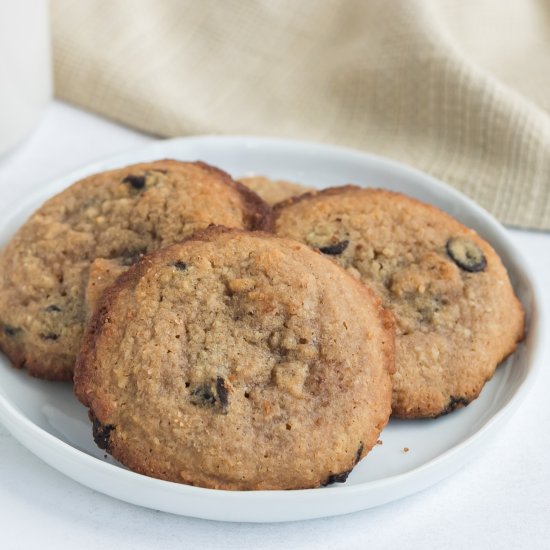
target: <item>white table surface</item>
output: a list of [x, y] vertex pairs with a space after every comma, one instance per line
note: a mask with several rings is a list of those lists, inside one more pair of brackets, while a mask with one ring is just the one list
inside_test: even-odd
[[[221, 548], [225, 550], [255, 548], [320, 548], [343, 549], [410, 548], [467, 549], [480, 548], [541, 549], [550, 547], [550, 369], [543, 369], [534, 387], [514, 417], [474, 461], [450, 478], [418, 494], [377, 508], [340, 517], [281, 524], [234, 524], [191, 519], [145, 509], [118, 501], [79, 485], [42, 462], [23, 447], [0, 424], [0, 549], [85, 549], [110, 548], [123, 549]], [[155, 139], [56, 101], [49, 109], [35, 133], [8, 156], [0, 157], [0, 202], [15, 200], [54, 178], [93, 161], [150, 142]], [[550, 233], [510, 230], [511, 237], [523, 251], [542, 284], [545, 313], [550, 314]], [[545, 358], [550, 358], [547, 345]]]

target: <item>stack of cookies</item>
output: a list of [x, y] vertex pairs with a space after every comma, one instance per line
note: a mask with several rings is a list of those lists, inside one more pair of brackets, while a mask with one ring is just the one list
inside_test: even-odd
[[291, 183], [251, 177], [236, 183], [226, 173], [205, 164], [163, 160], [98, 174], [79, 181], [44, 204], [16, 234], [0, 255], [0, 347], [16, 367], [25, 367], [34, 376], [51, 380], [74, 380], [76, 396], [88, 407], [95, 442], [131, 470], [162, 479], [206, 487], [237, 490], [310, 488], [345, 481], [350, 471], [375, 445], [391, 414], [404, 418], [435, 418], [473, 401], [501, 361], [512, 352], [523, 335], [523, 311], [499, 257], [487, 242], [444, 212], [398, 193], [349, 185], [316, 192]]

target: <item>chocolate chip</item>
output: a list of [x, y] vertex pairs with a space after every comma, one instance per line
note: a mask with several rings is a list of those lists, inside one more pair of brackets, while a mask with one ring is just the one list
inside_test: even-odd
[[50, 313], [55, 312], [60, 312], [62, 311], [60, 307], [55, 304], [51, 304], [45, 308], [45, 311]]
[[210, 384], [202, 384], [194, 388], [191, 392], [191, 403], [195, 405], [204, 406], [212, 406], [216, 403], [216, 398], [213, 390]]
[[141, 175], [142, 176], [132, 175], [128, 175], [123, 179], [123, 183], [129, 183], [134, 189], [139, 190], [143, 189], [145, 186], [146, 180], [145, 176]]
[[16, 327], [14, 327], [10, 325], [4, 325], [3, 330], [5, 334], [11, 337], [13, 337], [17, 335], [23, 329]]
[[214, 388], [211, 383], [205, 383], [198, 386], [191, 390], [190, 399], [192, 404], [199, 406], [204, 406], [213, 407], [218, 402], [222, 414], [227, 414], [229, 401], [229, 391], [226, 380], [222, 377], [217, 376]]
[[349, 243], [349, 240], [344, 240], [332, 245], [325, 246], [323, 247], [319, 247], [319, 251], [324, 254], [331, 255], [338, 255], [342, 253], [347, 247]]
[[228, 389], [225, 384], [225, 379], [221, 377], [217, 377], [216, 384], [216, 389], [220, 403], [221, 409], [222, 414], [227, 414], [228, 410], [228, 405], [229, 401], [228, 396]]
[[448, 240], [446, 247], [446, 251], [453, 261], [462, 269], [468, 272], [479, 272], [484, 270], [487, 264], [486, 258], [478, 246], [472, 241], [463, 237], [456, 237]]
[[356, 465], [360, 461], [363, 450], [364, 449], [363, 442], [360, 442], [358, 449], [355, 456], [354, 464]]
[[336, 483], [344, 483], [347, 479], [352, 470], [348, 470], [341, 473], [329, 475], [327, 479], [321, 484], [324, 487], [331, 484]]
[[45, 340], [54, 340], [52, 341], [58, 340], [59, 336], [60, 335], [52, 332], [47, 332], [49, 333], [40, 333], [40, 337]]
[[181, 261], [177, 261], [171, 265], [180, 271], [184, 271], [187, 269], [187, 265], [185, 262]]
[[99, 448], [109, 451], [110, 442], [110, 438], [111, 432], [115, 429], [113, 425], [104, 425], [100, 423], [97, 419], [93, 419], [93, 437], [95, 442]]
[[449, 401], [446, 407], [438, 416], [442, 416], [450, 413], [459, 408], [466, 407], [471, 401], [463, 397], [459, 397], [451, 396]]

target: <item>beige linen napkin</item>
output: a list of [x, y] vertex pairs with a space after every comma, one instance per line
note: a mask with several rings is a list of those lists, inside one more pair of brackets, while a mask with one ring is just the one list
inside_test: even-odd
[[550, 2], [542, 0], [138, 0], [52, 0], [56, 88], [59, 97], [139, 129], [165, 136], [223, 133], [280, 136], [340, 144], [384, 155], [420, 168], [456, 186], [508, 224], [550, 230]]

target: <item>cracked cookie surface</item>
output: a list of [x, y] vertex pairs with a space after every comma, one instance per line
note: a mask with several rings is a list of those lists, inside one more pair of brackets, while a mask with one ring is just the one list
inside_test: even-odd
[[212, 223], [247, 229], [271, 229], [272, 215], [270, 208], [253, 193], [221, 171], [202, 163], [192, 163], [164, 160], [131, 166], [90, 176], [74, 184], [45, 203], [19, 230], [0, 254], [0, 347], [17, 367], [26, 367], [32, 375], [47, 379], [70, 380], [86, 317], [85, 304], [85, 290], [91, 265], [96, 259], [114, 260], [121, 266], [129, 266], [145, 253], [173, 243]]
[[369, 290], [335, 264], [302, 244], [263, 233], [211, 228], [182, 242], [144, 257], [105, 291], [86, 333], [75, 373], [75, 393], [90, 411], [98, 444], [131, 469], [153, 477], [207, 487], [229, 489], [287, 489], [313, 487], [345, 480], [350, 470], [375, 444], [390, 414], [393, 361], [393, 319]]
[[295, 239], [321, 251], [371, 287], [396, 317], [396, 372], [393, 378], [393, 415], [407, 418], [434, 417], [464, 406], [477, 397], [485, 382], [491, 378], [498, 364], [513, 351], [523, 335], [524, 315], [502, 262], [490, 245], [474, 232], [437, 208], [400, 194], [378, 189], [364, 189], [350, 185], [307, 194], [275, 205], [276, 231], [279, 235]]

